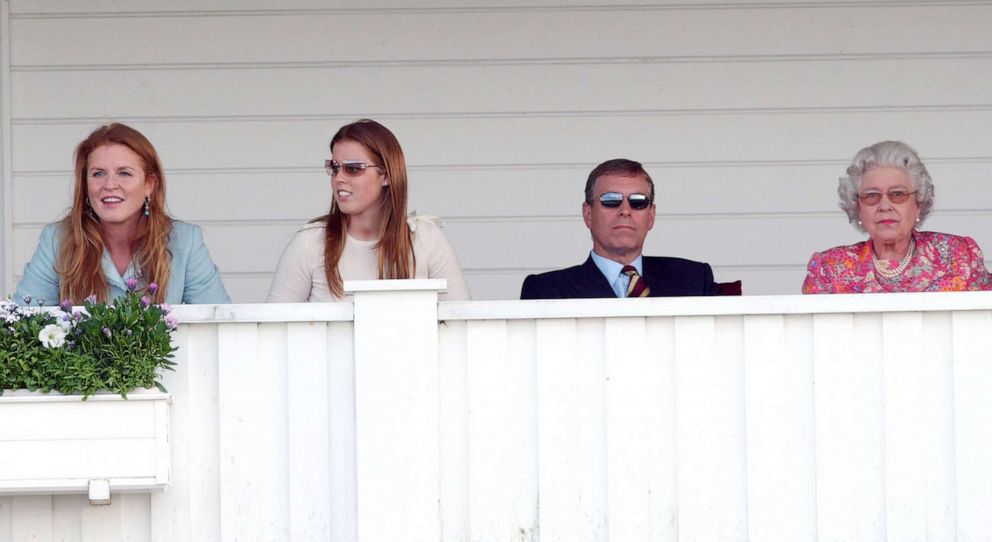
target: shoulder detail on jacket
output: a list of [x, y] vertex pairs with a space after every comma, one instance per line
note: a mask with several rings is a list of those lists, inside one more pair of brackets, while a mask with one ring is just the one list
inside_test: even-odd
[[431, 215], [421, 215], [416, 211], [414, 211], [408, 215], [407, 221], [411, 232], [417, 232], [418, 227], [425, 228], [437, 227], [438, 229], [443, 228], [443, 222], [439, 217]]

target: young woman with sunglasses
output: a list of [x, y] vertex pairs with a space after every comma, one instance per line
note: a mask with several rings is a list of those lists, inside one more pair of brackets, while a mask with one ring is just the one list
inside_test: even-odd
[[886, 141], [865, 148], [857, 153], [839, 185], [840, 206], [857, 229], [868, 234], [869, 240], [854, 245], [836, 247], [813, 255], [808, 264], [808, 273], [802, 288], [803, 293], [857, 293], [985, 290], [992, 289], [992, 278], [985, 266], [981, 250], [972, 238], [916, 229], [928, 216], [934, 201], [933, 182], [917, 153], [905, 143]]
[[313, 220], [295, 234], [281, 257], [267, 298], [267, 302], [322, 302], [338, 300], [345, 296], [343, 280], [431, 278], [447, 278], [447, 292], [440, 295], [441, 300], [468, 300], [470, 296], [455, 255], [436, 219], [420, 216], [407, 216], [407, 175], [404, 156], [398, 141], [387, 128], [372, 120], [362, 119], [339, 129], [330, 142], [331, 158], [324, 163], [331, 178], [332, 195], [329, 213]]

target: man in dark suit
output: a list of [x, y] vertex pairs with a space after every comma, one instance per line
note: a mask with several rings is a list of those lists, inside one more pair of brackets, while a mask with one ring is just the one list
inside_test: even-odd
[[589, 257], [583, 264], [565, 269], [528, 276], [523, 283], [521, 299], [542, 299], [686, 296], [717, 295], [718, 289], [709, 264], [679, 258], [642, 256], [641, 252], [647, 234], [653, 226], [655, 217], [655, 191], [653, 181], [639, 162], [623, 159], [614, 159], [600, 164], [589, 175], [586, 185], [583, 218], [592, 235], [593, 247]]

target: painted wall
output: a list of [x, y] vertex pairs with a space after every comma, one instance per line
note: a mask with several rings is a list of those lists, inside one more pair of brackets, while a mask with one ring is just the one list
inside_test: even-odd
[[592, 245], [579, 215], [585, 176], [597, 162], [620, 156], [641, 160], [659, 183], [658, 220], [646, 247], [647, 254], [674, 255], [712, 262], [718, 280], [744, 279], [745, 294], [797, 293], [811, 252], [862, 239], [836, 207], [836, 180], [858, 148], [881, 139], [898, 138], [917, 146], [936, 181], [937, 204], [926, 228], [970, 235], [992, 251], [992, 104], [992, 52], [989, 48], [992, 4], [984, 2], [622, 2], [615, 6], [582, 2], [421, 3], [383, 0], [360, 5], [309, 0], [220, 2], [13, 0], [3, 3], [4, 96], [9, 98], [2, 142], [10, 157], [3, 183], [11, 204], [1, 220], [7, 256], [3, 284], [10, 293], [43, 225], [61, 215], [69, 199], [72, 148], [95, 126], [110, 121], [126, 121], [146, 133], [164, 158], [172, 214], [201, 226], [235, 302], [263, 301], [281, 249], [300, 225], [329, 206], [329, 181], [322, 168], [329, 138], [340, 125], [360, 117], [375, 117], [395, 131], [406, 151], [411, 181], [410, 210], [442, 217], [476, 299], [514, 298], [525, 275], [581, 262]]

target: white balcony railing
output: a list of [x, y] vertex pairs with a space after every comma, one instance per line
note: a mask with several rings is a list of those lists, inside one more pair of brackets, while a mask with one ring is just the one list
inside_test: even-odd
[[0, 497], [0, 537], [87, 540], [600, 540], [812, 541], [817, 540], [990, 540], [992, 528], [992, 293], [436, 303], [437, 280], [349, 283], [355, 291], [354, 304], [179, 306], [178, 371], [165, 379], [171, 395], [172, 488], [162, 494], [115, 494], [110, 507], [89, 507], [84, 496]]

